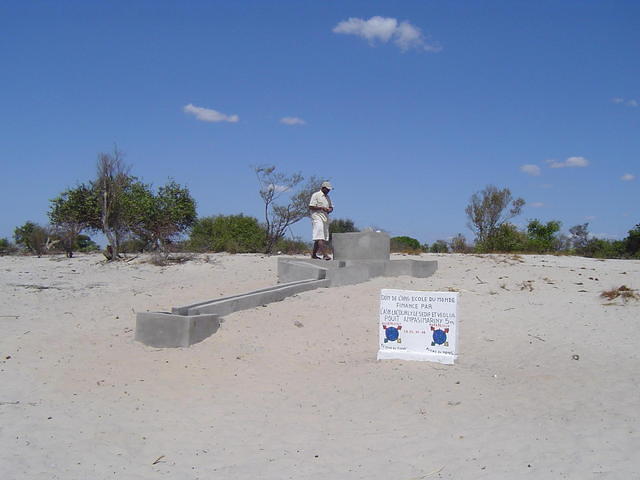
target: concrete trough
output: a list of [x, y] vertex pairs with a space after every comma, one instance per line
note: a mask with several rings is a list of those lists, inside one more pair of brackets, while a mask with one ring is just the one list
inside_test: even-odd
[[337, 233], [333, 234], [331, 243], [333, 247], [335, 260], [389, 260], [390, 256], [390, 238], [386, 233], [369, 231], [370, 232], [363, 232]]
[[434, 274], [437, 270], [437, 261], [425, 261], [409, 259], [402, 259], [398, 260], [389, 261], [386, 265], [384, 276], [395, 277], [404, 275], [419, 278], [425, 278]]
[[315, 289], [330, 286], [329, 280], [325, 279], [313, 279], [284, 284], [280, 284], [274, 287], [231, 297], [227, 297], [215, 300], [188, 308], [188, 315], [214, 314], [222, 316], [239, 311], [244, 310], [279, 301], [296, 294]]
[[388, 260], [360, 260], [338, 261], [323, 261], [293, 257], [280, 257], [278, 261], [278, 278], [280, 282], [289, 282], [300, 279], [300, 276], [308, 275], [314, 278], [327, 278], [331, 287], [355, 284], [365, 282], [372, 278], [383, 276], [394, 277], [404, 275], [425, 278], [432, 275], [437, 269], [437, 262], [410, 259]]
[[147, 345], [157, 347], [186, 347], [204, 340], [218, 330], [222, 316], [282, 300], [293, 295], [318, 288], [356, 284], [364, 282], [374, 277], [407, 275], [422, 278], [432, 275], [437, 269], [437, 262], [408, 259], [390, 260], [390, 240], [388, 235], [380, 232], [356, 232], [333, 235], [334, 260], [327, 261], [308, 258], [288, 257], [278, 257], [278, 285], [242, 294], [172, 308], [172, 312], [137, 312], [135, 339]]
[[186, 315], [178, 315], [167, 312], [137, 312], [136, 320], [135, 340], [152, 347], [186, 347], [199, 342], [207, 338], [217, 331], [220, 325], [220, 316], [214, 314], [190, 316]]

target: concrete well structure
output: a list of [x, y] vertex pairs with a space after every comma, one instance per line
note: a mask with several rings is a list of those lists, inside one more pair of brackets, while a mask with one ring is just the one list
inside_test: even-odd
[[278, 257], [278, 285], [246, 293], [173, 308], [171, 312], [139, 312], [136, 316], [135, 339], [147, 345], [158, 347], [185, 347], [204, 340], [219, 328], [221, 316], [281, 300], [291, 295], [318, 288], [334, 287], [359, 283], [381, 276], [392, 277], [404, 275], [423, 278], [433, 275], [437, 269], [437, 262], [408, 259], [390, 260], [390, 240], [387, 234], [378, 232], [333, 233], [334, 260], [328, 261], [297, 257]]

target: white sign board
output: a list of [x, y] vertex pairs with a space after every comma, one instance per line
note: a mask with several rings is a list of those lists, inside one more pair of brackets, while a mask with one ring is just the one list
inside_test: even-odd
[[378, 359], [397, 359], [431, 361], [452, 365], [457, 357], [457, 345], [458, 329], [457, 308], [458, 292], [437, 292], [382, 289], [380, 297], [380, 314]]

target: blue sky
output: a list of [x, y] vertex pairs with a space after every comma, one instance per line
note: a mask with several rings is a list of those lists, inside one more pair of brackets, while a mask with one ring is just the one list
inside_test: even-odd
[[[507, 188], [528, 202], [516, 224], [532, 219], [563, 221], [563, 229], [589, 221], [591, 233], [619, 239], [640, 220], [640, 28], [640, 2], [632, 1], [253, 1], [3, 1], [0, 5], [0, 87], [1, 237], [11, 237], [15, 227], [29, 220], [45, 224], [49, 198], [94, 176], [97, 153], [111, 151], [116, 143], [136, 176], [157, 186], [172, 178], [190, 188], [200, 216], [240, 213], [261, 217], [262, 206], [251, 165], [274, 164], [281, 171], [315, 174], [333, 181], [334, 218], [351, 218], [359, 227], [374, 226], [428, 243], [462, 233], [470, 240], [464, 210], [472, 194], [490, 184]], [[303, 220], [292, 233], [309, 238], [310, 223]]]

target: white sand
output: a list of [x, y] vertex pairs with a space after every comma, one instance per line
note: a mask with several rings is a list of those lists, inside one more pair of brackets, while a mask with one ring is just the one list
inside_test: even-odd
[[[210, 255], [211, 261], [161, 267], [135, 262], [103, 265], [99, 256], [41, 258], [3, 257], [0, 261], [0, 479], [348, 479], [513, 479], [517, 478], [622, 479], [640, 478], [640, 359], [640, 301], [605, 306], [598, 293], [622, 285], [640, 288], [640, 262], [545, 256], [524, 256], [522, 262], [507, 256], [424, 255], [439, 262], [439, 271], [429, 279], [379, 278], [360, 285], [311, 291], [268, 306], [229, 315], [216, 335], [188, 349], [154, 349], [133, 341], [134, 311], [157, 310], [273, 285], [276, 281], [276, 259], [255, 255]], [[381, 288], [446, 291], [449, 287], [460, 290], [460, 358], [454, 367], [424, 362], [376, 361], [378, 334], [378, 295]], [[532, 291], [521, 286], [531, 279]]]

